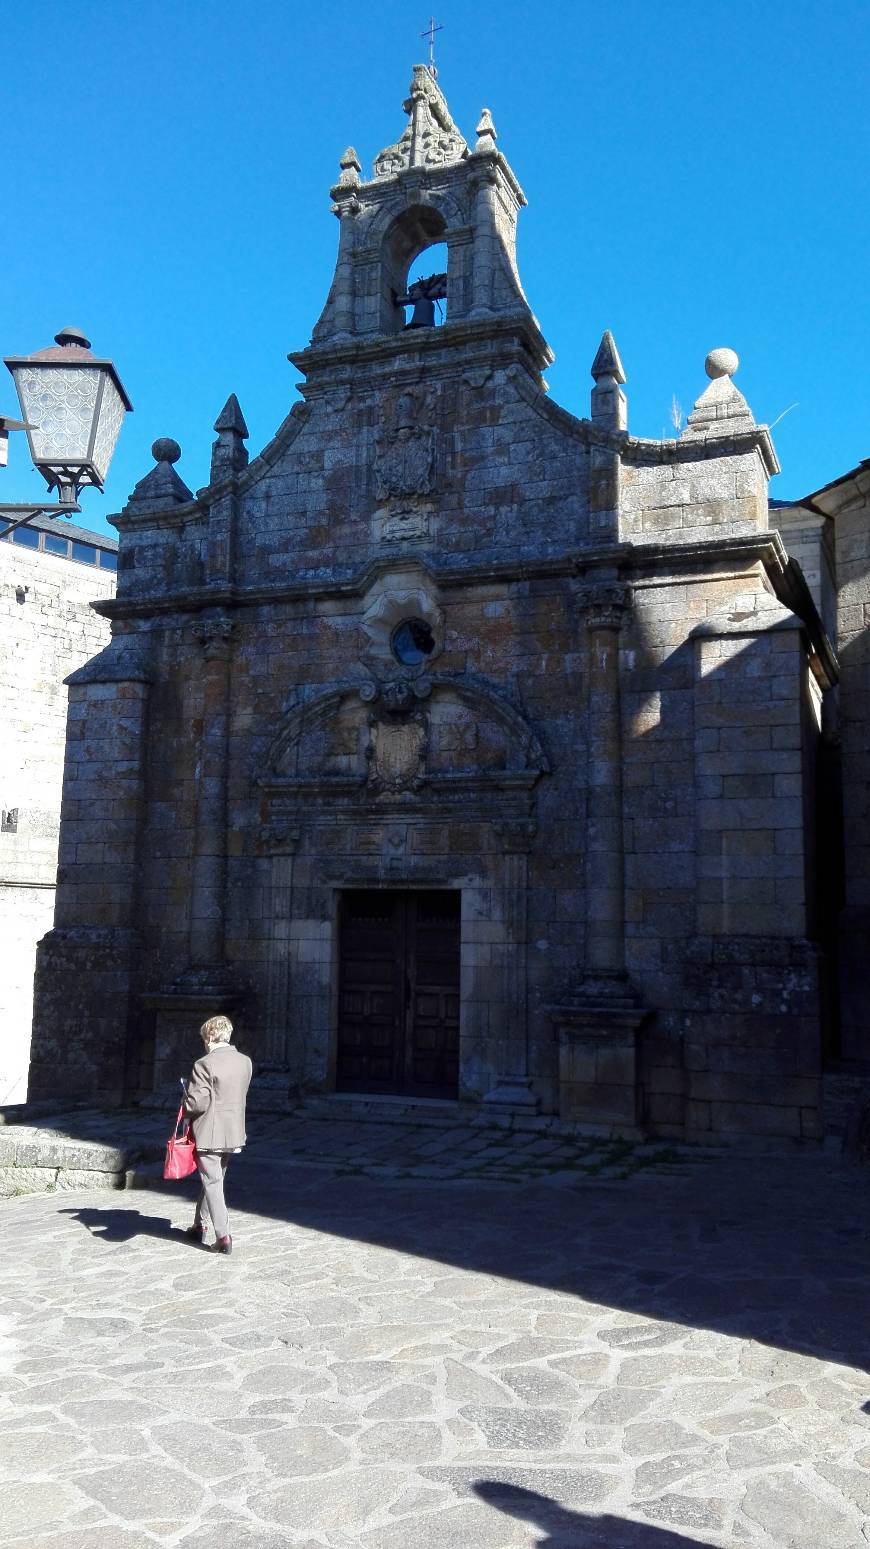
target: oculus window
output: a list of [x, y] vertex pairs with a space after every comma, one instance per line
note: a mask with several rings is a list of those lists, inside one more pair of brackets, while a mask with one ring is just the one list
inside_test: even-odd
[[401, 621], [391, 635], [391, 650], [397, 661], [406, 666], [418, 666], [432, 654], [435, 647], [435, 642], [431, 626], [425, 620], [418, 618], [412, 618]]

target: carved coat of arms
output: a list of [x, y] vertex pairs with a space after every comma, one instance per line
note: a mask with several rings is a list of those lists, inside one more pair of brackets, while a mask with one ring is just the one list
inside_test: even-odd
[[435, 431], [431, 424], [421, 423], [421, 415], [424, 405], [415, 393], [405, 392], [398, 398], [391, 424], [387, 424], [377, 433], [374, 466], [377, 499], [404, 502], [413, 497], [427, 495], [432, 491], [435, 455]]
[[371, 727], [371, 737], [368, 749], [370, 785], [382, 790], [396, 792], [414, 786], [423, 775], [426, 740], [426, 728], [422, 721], [414, 719], [397, 723], [375, 720]]

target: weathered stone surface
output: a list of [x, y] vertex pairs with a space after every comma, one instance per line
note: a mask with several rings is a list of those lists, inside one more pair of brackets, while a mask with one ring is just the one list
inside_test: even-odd
[[182, 1520], [191, 1513], [197, 1513], [200, 1505], [199, 1493], [186, 1473], [153, 1460], [146, 1471], [132, 1461], [92, 1473], [80, 1483], [83, 1491], [114, 1514], [134, 1520], [138, 1518], [156, 1522]]
[[567, 1412], [549, 1409], [532, 1410], [467, 1406], [462, 1409], [462, 1415], [479, 1427], [489, 1447], [496, 1449], [539, 1449], [556, 1446], [564, 1437], [568, 1429], [569, 1417]]
[[[767, 482], [778, 466], [771, 441], [732, 380], [736, 359], [719, 347], [707, 358], [713, 377], [676, 441], [629, 436], [622, 364], [610, 334], [595, 360], [591, 418], [574, 418], [545, 397], [542, 375], [553, 358], [518, 282], [514, 239], [525, 198], [484, 114], [471, 152], [431, 75], [415, 67], [403, 135], [378, 155], [370, 181], [349, 146], [331, 192], [340, 235], [335, 273], [309, 347], [293, 355], [304, 395], [261, 455], [246, 463], [243, 418], [233, 402], [219, 420], [211, 483], [195, 497], [170, 466], [178, 448], [161, 437], [157, 462], [120, 514], [119, 595], [103, 608], [119, 628], [100, 666], [72, 680], [56, 924], [40, 947], [33, 1085], [38, 1094], [107, 1092], [113, 1100], [175, 1080], [189, 1062], [191, 1017], [245, 1001], [243, 1042], [262, 1067], [262, 1102], [280, 1107], [290, 1093], [409, 1092], [530, 1124], [541, 1114], [613, 1134], [817, 1144], [822, 1133], [821, 1062], [833, 1008], [827, 966], [839, 893], [832, 846], [837, 777], [820, 711], [838, 673], [819, 608], [771, 522]], [[355, 930], [390, 969], [376, 1014], [353, 977]], [[434, 929], [443, 937], [436, 997], [398, 1006]], [[445, 242], [448, 272], [409, 281], [409, 261]], [[867, 567], [853, 586], [850, 640], [860, 654]], [[414, 1160], [418, 1180], [452, 1176], [449, 1153]], [[856, 825], [862, 765], [849, 766]], [[148, 661], [134, 660], [129, 636], [148, 639]], [[374, 1015], [395, 1031], [388, 1049], [373, 1028]], [[446, 324], [433, 327], [435, 298], [446, 302]], [[860, 884], [849, 907], [867, 909]]]
[[814, 1549], [821, 1541], [838, 1549], [850, 1549], [855, 1542], [855, 1528], [848, 1515], [828, 1499], [821, 1499], [792, 1475], [773, 1474], [752, 1482], [747, 1486], [742, 1503], [742, 1511], [748, 1520], [764, 1529], [777, 1541], [787, 1543], [795, 1549]]
[[714, 1498], [704, 1498], [673, 1493], [666, 1493], [657, 1500], [635, 1503], [637, 1509], [641, 1510], [645, 1516], [652, 1520], [690, 1528], [721, 1528], [724, 1524], [725, 1516], [724, 1501]]
[[[640, 1548], [694, 1538], [711, 1549], [749, 1543], [854, 1549], [866, 1521], [866, 1328], [853, 1292], [868, 1202], [860, 1175], [799, 1157], [686, 1164], [664, 1176], [651, 1166], [615, 1180], [580, 1175], [572, 1192], [545, 1177], [420, 1183], [399, 1160], [421, 1137], [409, 1127], [307, 1122], [312, 1135], [305, 1155], [300, 1124], [270, 1118], [230, 1185], [236, 1251], [229, 1262], [192, 1248], [178, 1231], [190, 1209], [176, 1193], [38, 1195], [4, 1202], [0, 1276], [0, 1500], [4, 1533], [64, 1549], [135, 1549], [155, 1539], [271, 1549], [288, 1542], [314, 1549], [423, 1545], [528, 1549], [536, 1541]], [[390, 1175], [347, 1176], [343, 1158], [356, 1151]], [[301, 1150], [293, 1167], [272, 1160], [291, 1133]], [[621, 1418], [621, 1404], [641, 1393], [646, 1405], [635, 1418]], [[566, 1404], [543, 1403], [567, 1387]]]
[[[97, 546], [112, 558], [114, 539], [41, 518], [33, 527], [44, 547], [33, 549], [11, 541], [0, 542], [0, 622], [4, 644], [0, 675], [0, 703], [5, 734], [0, 754], [3, 811], [0, 832], [0, 938], [3, 942], [3, 972], [0, 978], [0, 1106], [25, 1102], [33, 1005], [33, 975], [36, 944], [52, 925], [67, 711], [65, 677], [103, 647], [109, 638], [108, 624], [91, 610], [91, 600], [114, 596], [116, 577], [111, 569], [96, 565]], [[86, 564], [45, 550], [42, 532], [87, 543], [94, 562]], [[102, 835], [94, 834], [92, 858], [101, 859]]]

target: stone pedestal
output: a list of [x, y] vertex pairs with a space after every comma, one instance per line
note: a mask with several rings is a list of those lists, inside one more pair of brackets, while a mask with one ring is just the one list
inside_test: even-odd
[[613, 1127], [621, 1134], [637, 1135], [641, 1120], [638, 1075], [637, 1035], [646, 1013], [624, 976], [591, 977], [562, 1004], [550, 1009], [559, 1046], [559, 1116], [563, 1121]]
[[[210, 982], [204, 975], [189, 974], [170, 991], [143, 996], [143, 1004], [152, 1015], [152, 1053], [150, 1061], [143, 1058], [143, 1065], [150, 1062], [153, 1068], [153, 1087], [155, 1091], [163, 1087], [175, 1088], [179, 1077], [187, 1075], [195, 1060], [201, 1056], [202, 1046], [198, 1036], [200, 1025], [211, 1016], [225, 1014], [232, 1018], [242, 999], [241, 992], [231, 990], [227, 975], [214, 976]], [[243, 1034], [236, 1042], [247, 1053]]]
[[533, 1116], [538, 1113], [539, 1099], [531, 1088], [531, 1078], [527, 1075], [512, 1075], [506, 1074], [499, 1077], [496, 1084], [482, 1099], [482, 1111], [489, 1117], [500, 1115], [510, 1116], [515, 1115]]
[[296, 1097], [299, 1087], [291, 1084], [291, 1074], [286, 1066], [267, 1065], [257, 1067], [249, 1089], [247, 1101], [247, 1110], [252, 1113], [290, 1112], [296, 1105]]

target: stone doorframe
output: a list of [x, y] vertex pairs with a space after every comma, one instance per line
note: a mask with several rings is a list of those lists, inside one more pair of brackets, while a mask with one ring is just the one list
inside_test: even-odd
[[346, 888], [458, 889], [462, 891], [459, 1086], [460, 1101], [483, 1102], [508, 1111], [534, 1111], [537, 1105], [528, 1085], [527, 930], [528, 858], [537, 827], [527, 815], [413, 814], [329, 815], [321, 811], [315, 815], [274, 816], [262, 830], [259, 866], [267, 967], [262, 1062], [300, 1092], [334, 1090], [337, 1026], [339, 893]]

